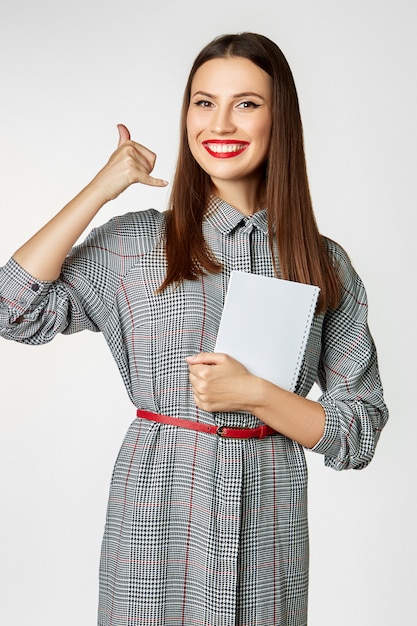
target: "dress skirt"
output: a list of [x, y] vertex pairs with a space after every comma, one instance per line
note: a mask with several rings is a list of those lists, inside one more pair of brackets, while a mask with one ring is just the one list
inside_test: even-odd
[[262, 439], [234, 440], [136, 419], [129, 429], [117, 460], [112, 478], [100, 570], [99, 626], [170, 625], [179, 624], [207, 626], [305, 626], [307, 622], [308, 549], [306, 471], [303, 449], [279, 434]]

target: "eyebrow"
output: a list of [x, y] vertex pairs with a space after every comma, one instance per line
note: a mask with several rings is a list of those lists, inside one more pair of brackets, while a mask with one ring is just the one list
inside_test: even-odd
[[[265, 98], [259, 94], [255, 92], [240, 92], [242, 93], [238, 93], [231, 96], [233, 98], [252, 97], [256, 97], [262, 100], [265, 100]], [[216, 99], [216, 96], [207, 92], [202, 91], [198, 91], [191, 95], [192, 99], [193, 98], [199, 95], [210, 98], [211, 99]]]

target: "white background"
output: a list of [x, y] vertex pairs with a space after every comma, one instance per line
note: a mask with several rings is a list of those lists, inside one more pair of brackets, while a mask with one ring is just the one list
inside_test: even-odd
[[[217, 34], [250, 30], [265, 34], [280, 44], [293, 70], [301, 103], [311, 187], [319, 228], [346, 247], [369, 292], [371, 329], [378, 347], [380, 367], [391, 416], [372, 463], [365, 471], [338, 473], [324, 467], [322, 458], [309, 452], [310, 484], [311, 573], [309, 626], [386, 626], [415, 623], [416, 504], [415, 303], [414, 215], [416, 211], [417, 10], [414, 0], [227, 0], [193, 1], [73, 0], [0, 2], [0, 264], [94, 175], [117, 145], [116, 123], [128, 124], [133, 136], [159, 154], [155, 174], [171, 181], [176, 156], [180, 102], [189, 67], [200, 48]], [[96, 619], [98, 559], [111, 472], [118, 448], [134, 413], [101, 335], [82, 333], [36, 349], [1, 341], [0, 450], [0, 621], [7, 626], [93, 626]], [[95, 224], [128, 210], [165, 207], [169, 191], [135, 187], [104, 208]]]

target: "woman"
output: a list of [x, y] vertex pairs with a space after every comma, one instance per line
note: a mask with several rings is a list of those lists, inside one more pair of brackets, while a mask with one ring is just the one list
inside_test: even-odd
[[[310, 201], [297, 96], [290, 69], [278, 46], [263, 36], [246, 33], [220, 37], [206, 46], [195, 60], [185, 91], [181, 122], [180, 150], [169, 210], [164, 214], [152, 210], [124, 215], [93, 231], [83, 244], [69, 251], [101, 207], [135, 182], [163, 187], [167, 183], [151, 176], [156, 155], [130, 139], [129, 131], [119, 124], [119, 145], [108, 162], [87, 187], [27, 243], [22, 246], [0, 272], [1, 334], [7, 338], [36, 345], [51, 340], [58, 332], [69, 333], [87, 329], [104, 333], [138, 415], [129, 429], [117, 460], [112, 479], [100, 569], [99, 625], [173, 624], [301, 626], [307, 624], [308, 552], [305, 446], [324, 455], [326, 464], [336, 469], [365, 467], [372, 458], [379, 435], [387, 419], [374, 346], [366, 321], [366, 293], [344, 250], [318, 233]], [[230, 272], [235, 269], [321, 286], [321, 292], [295, 394], [253, 375], [231, 357], [213, 351]], [[323, 393], [317, 402], [305, 398], [315, 380]], [[229, 437], [216, 436], [218, 426], [230, 426]]]

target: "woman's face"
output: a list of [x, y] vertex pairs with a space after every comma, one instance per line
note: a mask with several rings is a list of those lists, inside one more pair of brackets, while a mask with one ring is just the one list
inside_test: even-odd
[[210, 177], [215, 186], [221, 188], [226, 184], [238, 182], [246, 182], [250, 185], [258, 186], [263, 173], [263, 166], [267, 158], [269, 149], [272, 123], [272, 95], [271, 80], [268, 74], [251, 61], [241, 56], [209, 60], [198, 69], [192, 81], [190, 103], [187, 116], [187, 130], [189, 146], [193, 156], [200, 166]]

